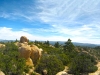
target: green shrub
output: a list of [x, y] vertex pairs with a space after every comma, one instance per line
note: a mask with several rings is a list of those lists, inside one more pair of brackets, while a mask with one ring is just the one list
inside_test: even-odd
[[63, 64], [61, 60], [60, 62], [60, 60], [55, 57], [57, 56], [51, 55], [43, 55], [39, 63], [36, 67], [36, 72], [40, 73], [44, 70], [47, 70], [48, 74], [49, 75], [54, 75], [58, 72], [64, 69], [64, 65]]
[[95, 59], [91, 56], [89, 54], [83, 53], [81, 53], [75, 57], [72, 61], [69, 66], [70, 73], [73, 73], [75, 75], [80, 75], [80, 73], [87, 73], [94, 72], [98, 69], [97, 68], [95, 65], [95, 60], [94, 62]]
[[26, 68], [25, 61], [26, 63], [25, 59], [21, 58], [18, 58], [19, 54], [17, 45], [16, 47], [13, 42], [8, 42], [10, 43], [6, 43], [6, 46], [4, 50], [0, 51], [0, 70], [2, 70], [5, 74], [6, 75], [22, 75], [25, 70], [26, 72]]

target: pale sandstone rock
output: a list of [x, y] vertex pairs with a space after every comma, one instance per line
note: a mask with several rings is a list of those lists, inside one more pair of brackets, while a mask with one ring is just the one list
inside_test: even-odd
[[26, 42], [23, 43], [17, 42], [14, 44], [19, 47], [23, 46], [27, 46], [29, 44]]
[[36, 45], [32, 45], [31, 48], [31, 56], [29, 57], [31, 57], [34, 64], [36, 64], [39, 59], [40, 59], [41, 55], [41, 53], [42, 49], [39, 49]]
[[55, 75], [67, 75], [69, 74], [63, 71], [60, 72]]
[[32, 46], [28, 45], [28, 40], [25, 36], [21, 36], [20, 41], [21, 42], [17, 42], [14, 44], [20, 48], [18, 50], [20, 54], [20, 57], [22, 57], [26, 59], [26, 65], [32, 65], [37, 63], [37, 62], [40, 58], [42, 53], [40, 52], [44, 51], [40, 48], [40, 49], [35, 45], [30, 45]]
[[21, 36], [20, 41], [20, 43], [28, 42], [30, 41], [26, 38], [28, 37], [22, 36]]
[[34, 66], [31, 58], [27, 58], [29, 59], [26, 59], [26, 65], [30, 66]]
[[31, 51], [31, 47], [28, 45], [25, 46], [24, 44], [23, 46], [19, 47], [20, 58], [21, 57], [26, 59], [26, 65], [30, 66], [34, 66], [31, 58], [30, 59]]
[[6, 75], [1, 71], [0, 71], [0, 75]]
[[18, 46], [19, 42], [17, 42], [13, 43], [17, 46]]
[[19, 47], [24, 46], [24, 44], [23, 43], [19, 43], [18, 46]]
[[26, 59], [30, 58], [31, 52], [31, 48], [28, 44], [27, 46], [23, 46], [19, 47], [19, 50], [20, 56]]
[[5, 47], [5, 44], [0, 44], [0, 48]]
[[42, 73], [42, 75], [47, 75], [47, 70], [43, 70]]

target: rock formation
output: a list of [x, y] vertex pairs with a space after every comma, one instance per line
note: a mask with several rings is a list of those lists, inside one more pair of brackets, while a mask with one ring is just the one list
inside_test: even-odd
[[32, 46], [28, 45], [28, 40], [25, 36], [21, 36], [20, 41], [21, 42], [16, 42], [15, 45], [19, 47], [18, 50], [20, 54], [20, 58], [21, 57], [26, 59], [26, 65], [31, 66], [35, 66], [32, 64], [36, 64], [39, 59], [40, 59], [41, 55], [41, 53], [42, 49], [40, 49], [35, 45], [30, 45]]
[[47, 75], [47, 70], [43, 70], [42, 73], [42, 75]]
[[1, 71], [0, 71], [0, 75], [6, 75]]
[[29, 45], [23, 45], [20, 47], [19, 48], [20, 57], [22, 57], [26, 59], [26, 65], [33, 66], [33, 63], [31, 58], [30, 57], [31, 53], [31, 49]]
[[21, 36], [20, 41], [20, 43], [28, 42], [30, 41], [26, 38], [28, 37], [22, 36]]
[[[36, 65], [37, 61], [40, 59], [41, 55], [41, 51], [43, 50], [39, 48], [35, 45], [31, 45], [31, 46], [27, 43], [30, 41], [26, 38], [28, 37], [22, 36], [21, 35], [20, 42], [16, 42], [15, 45], [18, 46], [18, 50], [20, 54], [19, 58], [20, 57], [25, 58], [26, 62], [26, 65], [30, 66], [33, 68], [28, 70], [30, 71], [26, 74], [25, 72], [25, 75], [31, 75], [32, 72], [34, 72], [34, 65]], [[36, 75], [39, 75], [37, 72]]]
[[19, 48], [20, 56], [26, 59], [30, 58], [31, 53], [31, 49], [29, 45], [25, 46], [24, 45], [20, 47]]
[[5, 47], [5, 44], [0, 44], [0, 48]]
[[29, 57], [31, 57], [34, 64], [36, 64], [39, 59], [40, 59], [41, 55], [41, 53], [42, 49], [39, 49], [36, 45], [32, 45], [31, 48], [31, 56]]

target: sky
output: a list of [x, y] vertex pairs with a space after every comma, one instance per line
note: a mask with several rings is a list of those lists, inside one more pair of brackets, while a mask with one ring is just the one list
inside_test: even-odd
[[67, 41], [69, 38], [73, 41], [71, 42], [89, 43], [96, 44], [100, 44], [100, 0], [0, 0], [0, 39], [7, 40], [14, 40], [18, 39], [19, 40], [21, 36], [25, 36], [30, 40], [47, 41], [45, 40], [54, 41]]

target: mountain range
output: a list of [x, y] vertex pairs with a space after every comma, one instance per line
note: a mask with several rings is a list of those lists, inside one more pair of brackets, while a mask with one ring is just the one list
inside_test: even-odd
[[[91, 48], [98, 46], [100, 46], [100, 44], [95, 44], [85, 43], [73, 42], [72, 42], [75, 46], [79, 46], [86, 47], [93, 47]], [[60, 45], [65, 45], [63, 44], [67, 41], [49, 41], [50, 44], [53, 45], [56, 43], [54, 42], [59, 42]], [[16, 41], [14, 40], [4, 40], [0, 39], [0, 42], [5, 42], [12, 41]], [[44, 41], [39, 41], [42, 42], [46, 42]], [[34, 41], [33, 40], [33, 42], [34, 42]]]

